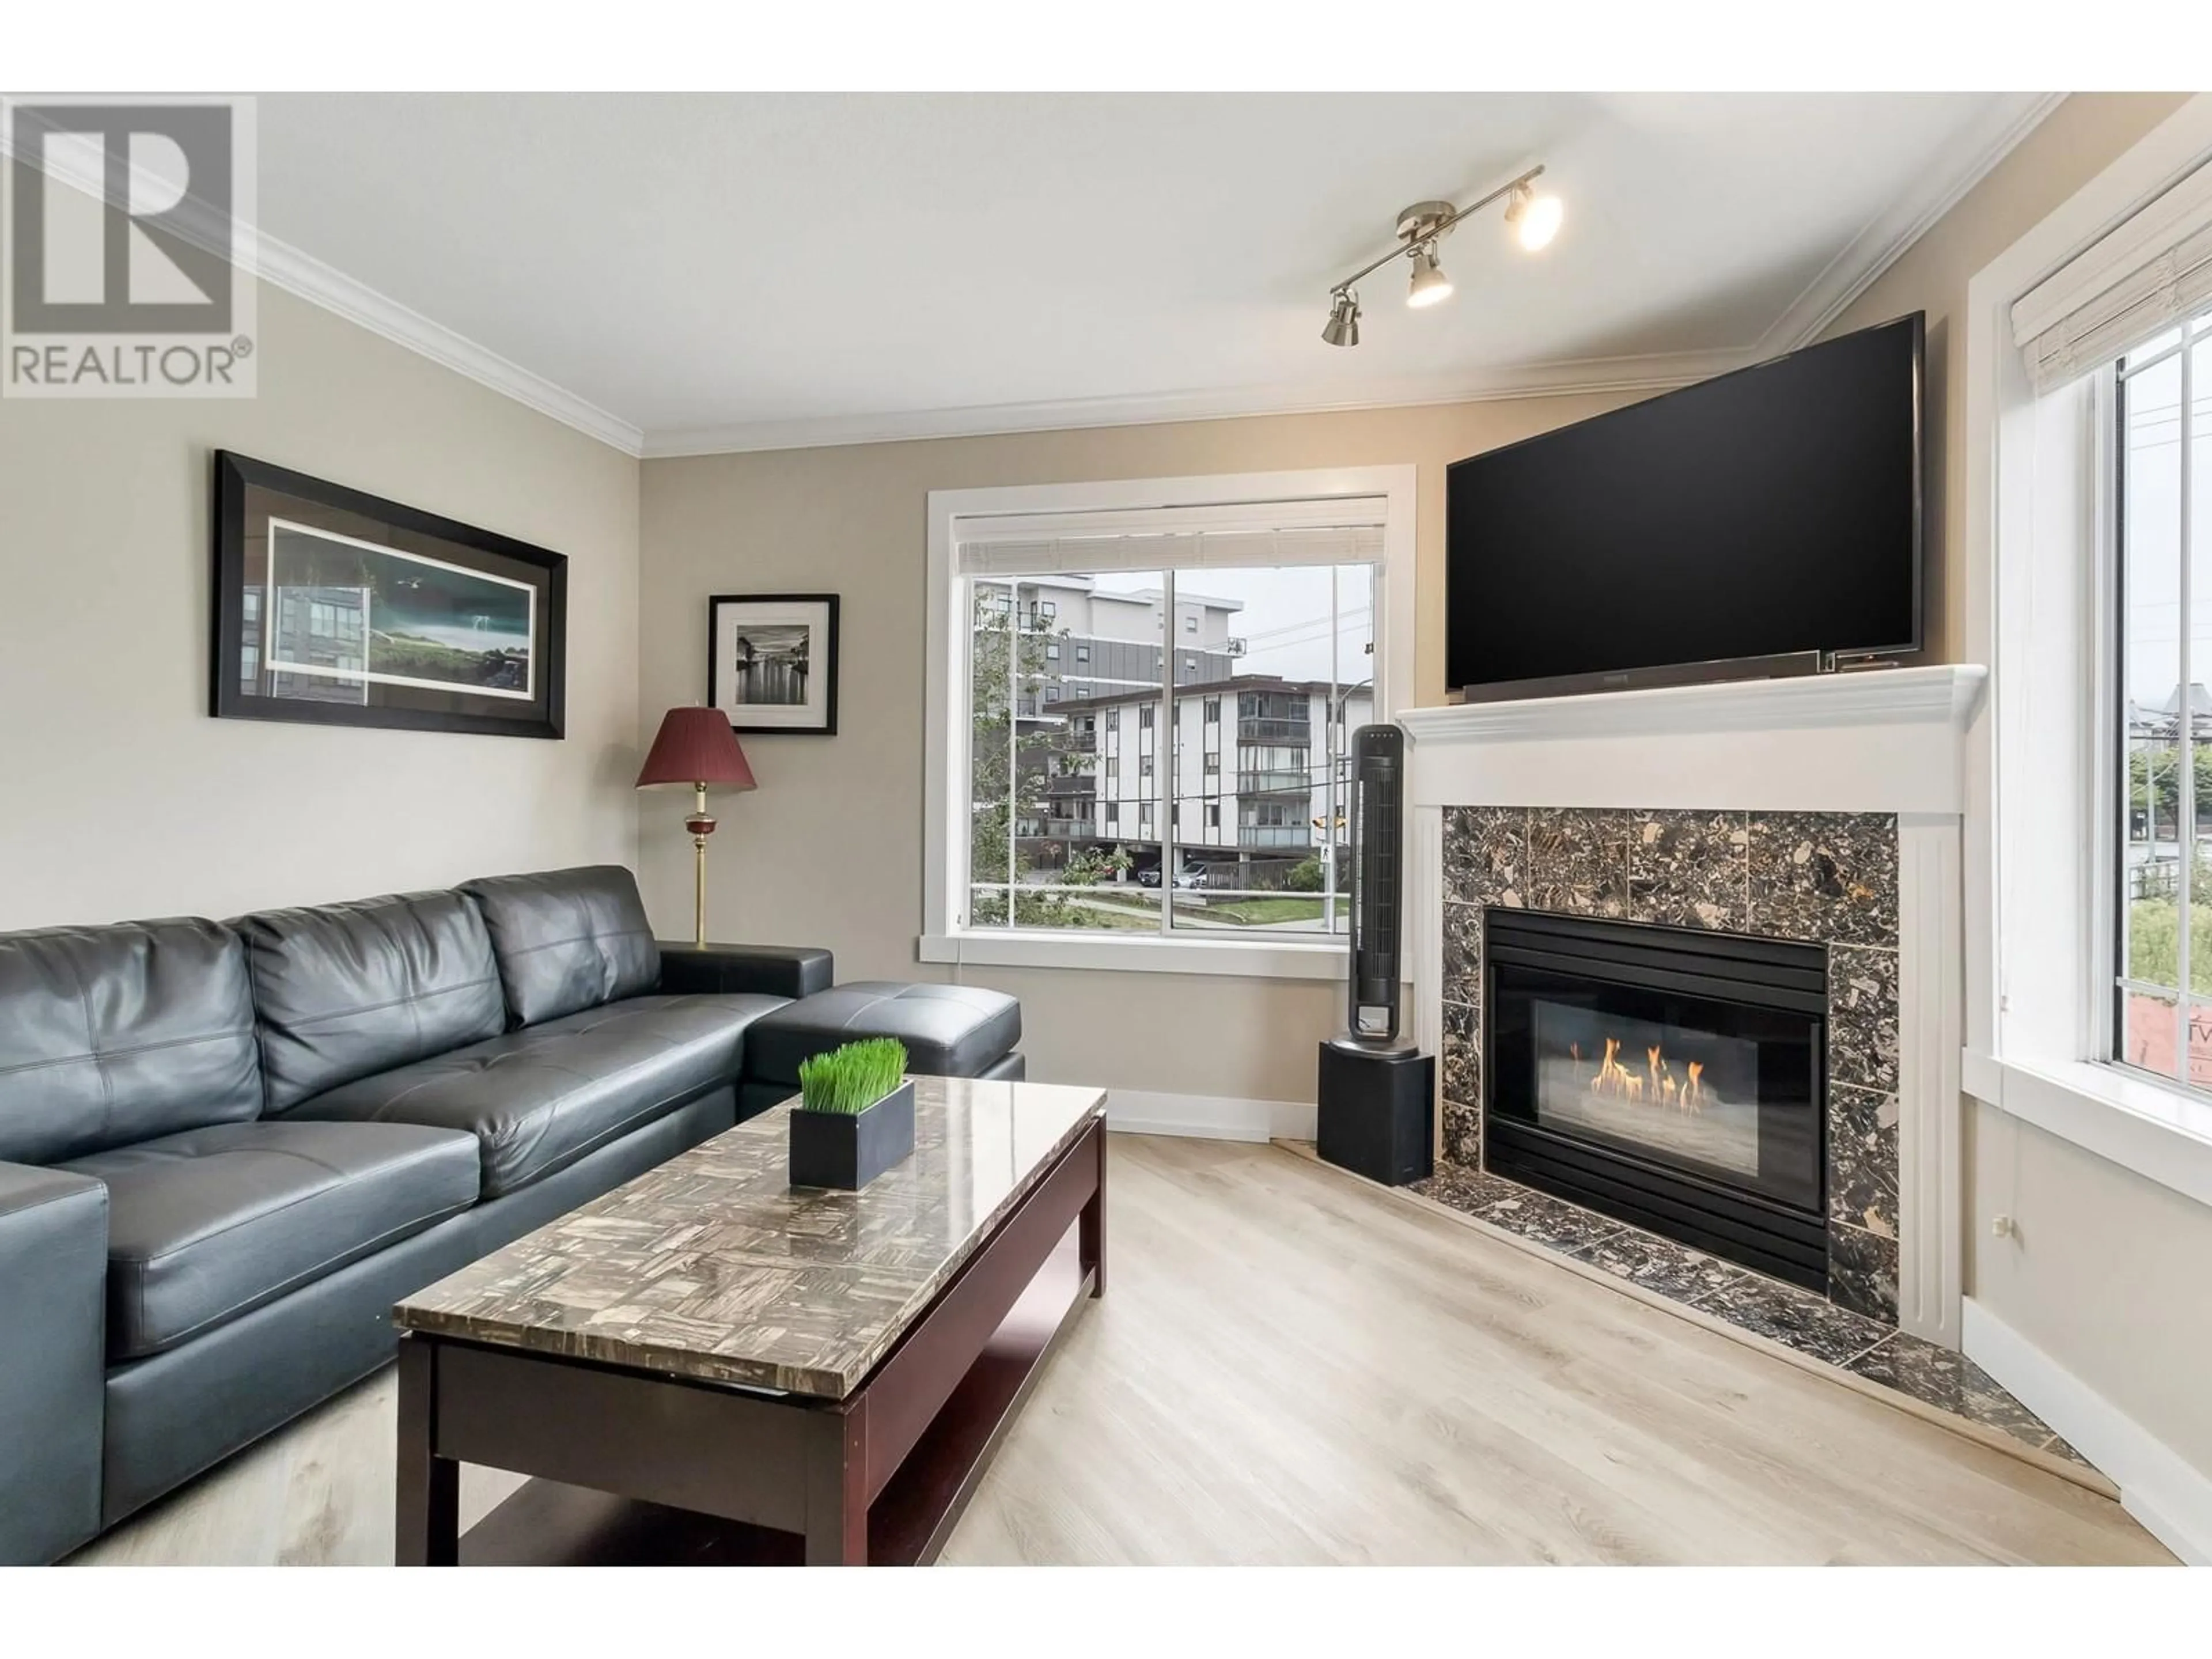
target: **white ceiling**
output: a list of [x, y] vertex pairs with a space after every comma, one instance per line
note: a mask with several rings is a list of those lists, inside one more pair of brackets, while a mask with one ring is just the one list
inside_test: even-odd
[[[265, 276], [309, 293], [627, 447], [658, 453], [1479, 395], [1566, 384], [1663, 385], [1799, 344], [2048, 110], [2051, 100], [2023, 94], [1361, 94], [281, 95], [261, 100], [258, 185]], [[1539, 161], [1568, 215], [1553, 246], [1533, 257], [1510, 245], [1493, 212], [1462, 226], [1443, 250], [1458, 294], [1431, 312], [1406, 309], [1402, 265], [1366, 281], [1363, 345], [1335, 350], [1319, 341], [1330, 284], [1389, 246], [1397, 209], [1424, 197], [1468, 200]]]

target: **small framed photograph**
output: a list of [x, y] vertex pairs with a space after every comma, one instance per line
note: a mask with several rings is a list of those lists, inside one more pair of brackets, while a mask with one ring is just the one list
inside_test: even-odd
[[215, 550], [210, 712], [214, 716], [550, 738], [563, 734], [567, 559], [540, 547], [227, 451], [214, 456]]
[[717, 595], [709, 599], [709, 705], [725, 713], [737, 732], [777, 732], [835, 735], [837, 708], [838, 596], [831, 594]]

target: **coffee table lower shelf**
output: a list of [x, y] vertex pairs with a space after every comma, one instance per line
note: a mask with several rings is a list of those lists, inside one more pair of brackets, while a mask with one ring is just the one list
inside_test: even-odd
[[[1095, 1276], [1079, 1267], [1071, 1238], [1008, 1316], [923, 1438], [868, 1511], [869, 1565], [927, 1565], [935, 1560], [1046, 1363], [1087, 1304]], [[804, 1565], [804, 1536], [539, 1479], [531, 1480], [477, 1522], [458, 1541], [462, 1565]]]
[[[415, 1330], [402, 1337], [395, 1546], [399, 1565], [922, 1565], [935, 1560], [1047, 1361], [1104, 1281], [1104, 1128], [1097, 1121], [990, 1237], [864, 1383], [845, 1401], [764, 1395]], [[468, 1462], [534, 1477], [462, 1535], [458, 1531], [459, 1467]]]

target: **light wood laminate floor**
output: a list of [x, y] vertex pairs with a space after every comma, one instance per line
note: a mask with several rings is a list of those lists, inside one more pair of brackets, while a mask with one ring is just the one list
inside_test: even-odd
[[[1111, 1152], [1109, 1296], [1085, 1314], [1042, 1380], [946, 1552], [954, 1563], [2154, 1563], [2172, 1559], [2113, 1502], [1322, 1166], [1266, 1146], [1115, 1136]], [[87, 1561], [375, 1563], [391, 1560], [394, 1389], [389, 1370], [283, 1431], [83, 1552]], [[464, 1525], [511, 1491], [514, 1477], [470, 1468], [463, 1480]]]

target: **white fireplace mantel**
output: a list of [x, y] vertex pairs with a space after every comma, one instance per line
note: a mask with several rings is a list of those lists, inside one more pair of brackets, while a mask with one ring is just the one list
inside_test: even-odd
[[1967, 785], [1963, 739], [1988, 676], [1980, 665], [1942, 665], [1408, 710], [1397, 716], [1409, 739], [1407, 774], [1411, 951], [1421, 1043], [1437, 1053], [1442, 1036], [1443, 811], [1467, 805], [1894, 813], [1899, 827], [1900, 1326], [1910, 1333], [1957, 1347], [1963, 1277], [1960, 1060], [1962, 1037], [1962, 823]]
[[1486, 805], [1963, 813], [1962, 733], [1988, 676], [1983, 666], [1949, 665], [1413, 709], [1397, 717], [1410, 739], [1408, 806]]

